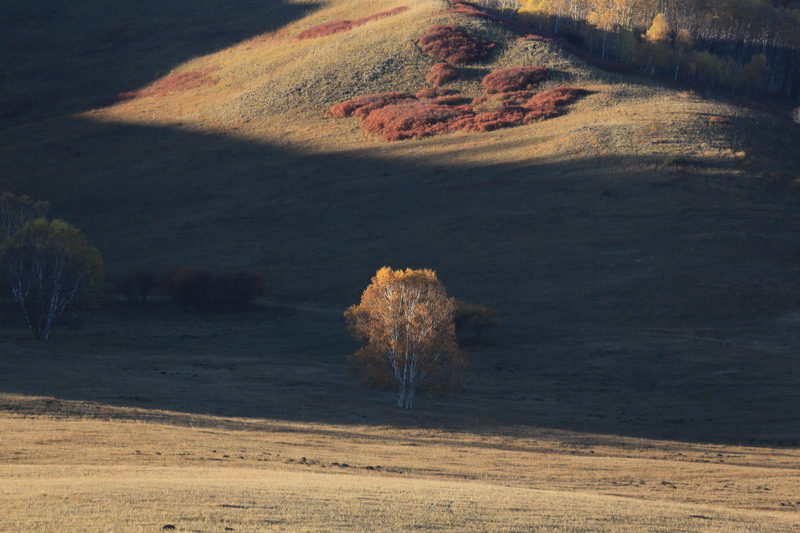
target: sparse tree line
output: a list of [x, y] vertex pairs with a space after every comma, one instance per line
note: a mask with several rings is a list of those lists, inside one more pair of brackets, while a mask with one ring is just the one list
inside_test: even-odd
[[694, 83], [701, 86], [757, 95], [772, 92], [795, 96], [800, 95], [800, 2], [796, 0], [521, 0], [517, 15], [532, 26], [554, 33], [607, 59], [636, 66], [648, 72]]
[[[395, 270], [385, 267], [378, 270], [357, 305], [352, 306], [343, 314], [353, 336], [365, 344], [350, 358], [354, 365], [369, 381], [380, 386], [398, 387], [397, 407], [411, 410], [416, 393], [421, 389], [457, 393], [468, 360], [460, 345], [491, 342], [493, 330], [499, 321], [491, 308], [448, 297], [445, 286], [431, 269]], [[96, 299], [105, 272], [100, 252], [89, 244], [80, 230], [59, 219], [50, 219], [50, 204], [4, 192], [0, 199], [0, 285], [4, 284], [37, 339], [47, 340], [56, 322], [68, 309]], [[115, 281], [112, 286], [115, 292], [124, 296], [129, 306], [147, 307], [150, 296], [158, 291], [170, 296], [182, 309], [200, 312], [207, 310], [238, 311], [265, 294], [265, 277], [259, 273], [250, 271], [231, 271], [215, 273], [204, 267], [186, 266], [162, 276], [150, 269], [140, 269]]]
[[[57, 321], [69, 310], [98, 299], [105, 271], [100, 252], [89, 244], [81, 231], [63, 220], [51, 218], [49, 204], [23, 195], [17, 196], [7, 192], [0, 194], [0, 287], [18, 305], [29, 328], [37, 339], [48, 340]], [[250, 271], [231, 271], [215, 273], [203, 267], [189, 266], [177, 269], [163, 276], [149, 269], [139, 269], [132, 274], [118, 279], [111, 285], [114, 291], [125, 296], [130, 306], [138, 304], [146, 306], [151, 295], [158, 290], [169, 296], [185, 310], [219, 310], [229, 312], [240, 311], [257, 298], [265, 295], [265, 277], [259, 273]]]

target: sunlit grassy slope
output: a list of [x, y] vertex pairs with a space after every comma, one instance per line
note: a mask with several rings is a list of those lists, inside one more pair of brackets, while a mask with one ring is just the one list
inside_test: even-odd
[[[348, 0], [246, 2], [112, 2], [91, 8], [14, 0], [0, 21], [4, 55], [0, 117], [0, 187], [52, 201], [55, 212], [81, 228], [101, 250], [112, 278], [144, 266], [163, 272], [187, 264], [259, 270], [269, 279], [269, 297], [252, 311], [231, 315], [182, 313], [159, 297], [146, 309], [130, 309], [111, 296], [82, 320], [68, 318], [49, 344], [33, 343], [11, 304], [0, 315], [0, 499], [4, 530], [157, 530], [167, 523], [184, 530], [357, 529], [708, 531], [798, 530], [800, 283], [797, 271], [799, 129], [782, 111], [661, 82], [599, 70], [548, 42], [524, 40], [492, 23], [444, 12], [448, 4], [435, 0], [377, 2]], [[472, 362], [459, 398], [423, 395], [412, 414], [392, 409], [393, 393], [364, 387], [348, 370], [346, 357], [354, 349], [340, 317], [382, 265], [434, 268], [454, 296], [496, 307], [503, 322], [489, 344], [466, 346]], [[556, 73], [546, 86], [571, 85], [593, 91], [552, 120], [489, 133], [459, 133], [389, 144], [363, 133], [356, 119], [333, 119], [323, 114], [333, 103], [368, 92], [418, 90], [435, 59], [421, 54], [413, 41], [433, 24], [458, 24], [500, 45], [485, 63], [460, 68], [460, 80], [447, 86], [476, 97], [482, 76], [500, 66], [545, 65]], [[404, 5], [409, 10], [326, 38], [297, 40], [298, 33], [323, 22], [364, 17]]]
[[[795, 531], [800, 525], [797, 509], [797, 450], [767, 453], [762, 449], [673, 443], [619, 438], [601, 439], [567, 433], [525, 432], [517, 436], [285, 422], [262, 419], [230, 419], [128, 409], [114, 409], [57, 401], [4, 396], [4, 404], [14, 406], [20, 414], [0, 418], [4, 430], [0, 439], [0, 501], [4, 510], [4, 530], [91, 530], [154, 531], [169, 523], [184, 531], [260, 531], [270, 529], [360, 531], [418, 529], [456, 531]], [[76, 411], [112, 418], [105, 421], [76, 419], [69, 414]]]

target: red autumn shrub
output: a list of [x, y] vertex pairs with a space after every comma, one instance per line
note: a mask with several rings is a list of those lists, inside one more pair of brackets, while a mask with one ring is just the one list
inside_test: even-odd
[[473, 104], [477, 109], [484, 110], [492, 110], [507, 107], [522, 107], [534, 95], [534, 91], [515, 91], [511, 92], [492, 94], [484, 94], [474, 99]]
[[187, 72], [173, 75], [158, 81], [146, 88], [140, 90], [118, 93], [117, 100], [130, 100], [142, 96], [150, 96], [148, 95], [162, 96], [172, 92], [187, 90], [201, 87], [214, 85], [218, 80], [209, 76], [210, 73], [218, 70], [218, 67], [210, 67], [202, 70]]
[[458, 26], [438, 25], [430, 28], [427, 33], [419, 38], [417, 42], [422, 51], [452, 64], [476, 62], [487, 57], [496, 47], [495, 43], [474, 36]]
[[472, 117], [462, 125], [462, 129], [469, 131], [477, 131], [482, 132], [505, 128], [523, 124], [526, 120], [528, 115], [528, 111], [519, 107], [510, 107], [501, 109], [481, 112]]
[[716, 115], [712, 116], [710, 116], [707, 121], [708, 123], [709, 124], [726, 125], [730, 124], [730, 121], [724, 117]]
[[589, 91], [583, 89], [571, 87], [561, 87], [544, 91], [533, 96], [522, 106], [529, 110], [529, 116], [538, 115], [534, 118], [547, 118], [557, 113], [557, 107], [570, 103], [589, 93]]
[[360, 117], [365, 130], [389, 141], [417, 138], [457, 131], [475, 131], [484, 132], [523, 124], [555, 116], [559, 106], [569, 103], [588, 93], [585, 89], [561, 87], [534, 94], [530, 91], [522, 91], [485, 95], [472, 101], [463, 97], [440, 88], [430, 87], [418, 91], [416, 99], [403, 93], [384, 93], [362, 96], [337, 104], [328, 113], [338, 117], [355, 116]]
[[413, 97], [405, 93], [399, 92], [390, 92], [386, 93], [378, 93], [359, 96], [336, 104], [329, 109], [328, 114], [333, 117], [340, 118], [355, 116], [362, 118], [366, 117], [372, 110], [384, 107], [387, 105], [413, 100]]
[[383, 18], [403, 12], [409, 9], [407, 6], [401, 6], [391, 10], [374, 14], [360, 19], [352, 20], [342, 20], [325, 23], [306, 30], [297, 35], [297, 39], [304, 39], [321, 37], [351, 30], [356, 27], [361, 26], [369, 22]]
[[439, 104], [415, 101], [390, 105], [372, 111], [363, 122], [364, 129], [389, 141], [423, 137], [451, 131], [458, 120], [474, 114], [469, 106], [448, 106]]
[[481, 82], [486, 92], [490, 94], [529, 90], [533, 89], [549, 77], [549, 71], [545, 67], [537, 66], [528, 66], [524, 67], [515, 67], [496, 70], [485, 76]]
[[455, 68], [447, 63], [436, 63], [431, 68], [425, 80], [432, 85], [437, 87], [455, 78], [457, 73]]
[[491, 17], [492, 15], [488, 12], [473, 4], [460, 1], [451, 1], [452, 8], [446, 11], [447, 14], [463, 14], [473, 16]]

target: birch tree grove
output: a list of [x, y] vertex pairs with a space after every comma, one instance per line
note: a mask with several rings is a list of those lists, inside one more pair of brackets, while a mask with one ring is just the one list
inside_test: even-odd
[[6, 238], [0, 249], [0, 262], [3, 274], [11, 287], [14, 300], [20, 305], [28, 325], [36, 338], [47, 340], [56, 321], [69, 305], [80, 298], [84, 289], [102, 276], [103, 264], [98, 250], [89, 245], [80, 231], [62, 220], [49, 221], [43, 218], [38, 218], [26, 224], [10, 237]]
[[458, 349], [454, 321], [455, 299], [447, 296], [445, 287], [437, 278], [434, 271], [425, 269], [394, 270], [386, 266], [377, 272], [363, 294], [360, 303], [349, 308], [344, 314], [352, 335], [366, 343], [350, 359], [375, 382], [382, 385], [396, 385], [398, 389], [397, 407], [411, 410], [416, 391], [422, 386], [427, 388], [454, 391], [459, 388], [461, 375], [466, 365], [466, 356]]
[[714, 89], [723, 89], [757, 95], [771, 92], [796, 97], [800, 96], [800, 0], [522, 0], [518, 15], [534, 27], [560, 35], [573, 44], [594, 52], [602, 58], [634, 65], [648, 72], [666, 75]]

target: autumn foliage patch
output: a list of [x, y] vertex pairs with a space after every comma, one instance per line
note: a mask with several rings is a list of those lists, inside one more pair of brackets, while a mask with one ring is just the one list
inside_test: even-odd
[[333, 117], [338, 118], [343, 118], [353, 116], [360, 118], [365, 118], [372, 111], [396, 103], [413, 100], [413, 97], [403, 92], [388, 92], [384, 93], [369, 94], [357, 97], [336, 104], [328, 110], [328, 114]]
[[504, 93], [514, 91], [532, 90], [549, 77], [549, 71], [545, 67], [537, 66], [527, 66], [525, 67], [515, 67], [496, 70], [492, 72], [483, 78], [482, 84], [487, 94]]
[[373, 21], [403, 12], [409, 9], [407, 6], [401, 6], [391, 10], [374, 14], [360, 19], [352, 20], [341, 20], [325, 23], [306, 30], [297, 35], [297, 39], [303, 39], [316, 38], [349, 31], [356, 27], [361, 26]]
[[455, 78], [457, 73], [456, 69], [448, 63], [436, 63], [431, 68], [426, 78], [426, 81], [433, 86], [437, 87]]
[[471, 63], [482, 60], [490, 55], [496, 46], [495, 43], [476, 37], [459, 27], [447, 25], [438, 25], [430, 28], [427, 33], [418, 39], [417, 43], [424, 52], [452, 64], [460, 64]]
[[538, 120], [552, 117], [558, 113], [558, 107], [565, 105], [574, 101], [590, 93], [587, 90], [573, 87], [561, 87], [544, 91], [534, 95], [522, 106], [529, 111], [526, 116], [526, 121]]
[[455, 124], [472, 114], [471, 106], [453, 106], [415, 101], [411, 102], [391, 105], [372, 111], [363, 122], [364, 130], [376, 134], [389, 141], [424, 137], [456, 130]]
[[146, 88], [139, 90], [119, 93], [116, 97], [120, 100], [128, 100], [143, 96], [163, 96], [169, 93], [188, 90], [202, 87], [214, 85], [218, 80], [208, 75], [217, 70], [217, 67], [211, 67], [201, 70], [182, 73], [173, 75], [158, 81]]
[[529, 91], [510, 93], [511, 97], [505, 101], [505, 95], [489, 95], [496, 99], [496, 108], [484, 109], [457, 94], [435, 96], [441, 89], [432, 88], [422, 89], [415, 98], [402, 93], [385, 93], [362, 96], [337, 104], [328, 113], [336, 117], [356, 116], [362, 118], [364, 129], [388, 141], [417, 138], [457, 131], [489, 131], [523, 124], [556, 116], [559, 107], [589, 93], [581, 88], [561, 87], [534, 94]]

